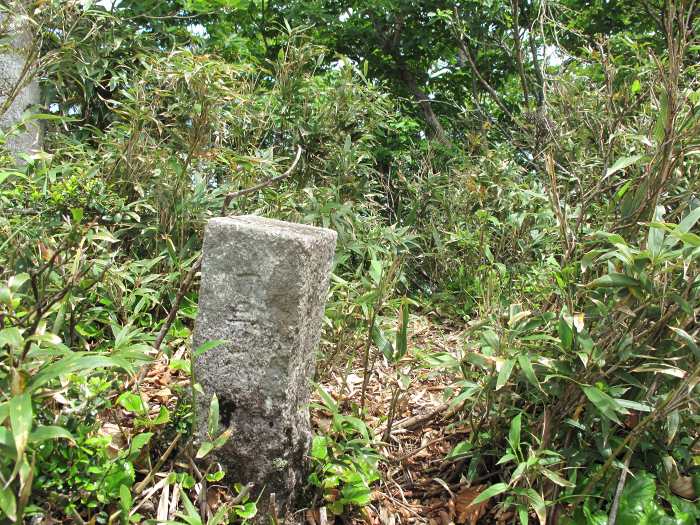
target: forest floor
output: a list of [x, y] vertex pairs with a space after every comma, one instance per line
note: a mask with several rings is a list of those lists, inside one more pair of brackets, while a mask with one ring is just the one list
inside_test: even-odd
[[[372, 494], [372, 500], [355, 522], [376, 525], [391, 525], [405, 523], [427, 523], [433, 525], [465, 524], [474, 525], [481, 519], [481, 523], [503, 523], [513, 516], [489, 514], [489, 502], [474, 506], [468, 504], [487, 487], [487, 475], [468, 485], [462, 477], [467, 468], [468, 460], [457, 458], [452, 460], [447, 457], [458, 443], [468, 440], [472, 425], [485, 423], [455, 417], [459, 405], [450, 402], [455, 381], [459, 378], [442, 370], [432, 370], [415, 358], [417, 353], [446, 352], [458, 359], [466, 340], [464, 325], [439, 324], [424, 317], [412, 318], [408, 347], [415, 350], [403, 359], [398, 368], [411, 380], [400, 393], [390, 436], [386, 435], [387, 418], [396, 384], [396, 367], [380, 357], [373, 362], [365, 394], [365, 422], [382, 444], [378, 450], [383, 456], [381, 479]], [[353, 413], [362, 403], [363, 369], [361, 356], [359, 355], [345, 371], [333, 370], [320, 384], [332, 396], [344, 413]], [[321, 430], [326, 430], [330, 424], [329, 414], [315, 408], [312, 412], [312, 423]], [[317, 508], [306, 515], [308, 525], [322, 525]], [[334, 523], [329, 515], [327, 524]]]

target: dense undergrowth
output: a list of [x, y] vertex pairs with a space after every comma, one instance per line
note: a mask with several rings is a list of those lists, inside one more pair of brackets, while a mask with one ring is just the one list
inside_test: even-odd
[[[364, 401], [347, 406], [320, 390], [320, 405], [332, 424], [314, 439], [306, 502], [347, 518], [371, 502], [400, 398], [407, 395], [405, 365], [456, 379], [446, 391], [455, 424], [470, 430], [448, 455], [462, 484], [496, 473], [474, 502], [490, 501], [523, 523], [698, 523], [700, 486], [698, 305], [700, 88], [698, 77], [697, 6], [681, 0], [651, 6], [647, 27], [637, 20], [599, 35], [576, 17], [598, 16], [573, 2], [524, 4], [531, 45], [558, 49], [554, 66], [521, 56], [520, 41], [507, 31], [520, 2], [484, 2], [481, 8], [506, 35], [507, 75], [481, 74], [479, 60], [464, 65], [478, 40], [467, 14], [443, 5], [417, 7], [454, 45], [456, 80], [474, 89], [451, 110], [440, 110], [437, 129], [420, 104], [416, 106], [374, 67], [380, 53], [363, 63], [346, 57], [355, 37], [340, 43], [327, 35], [335, 23], [290, 1], [255, 39], [256, 25], [244, 16], [257, 3], [193, 2], [156, 7], [124, 0], [111, 10], [84, 2], [46, 0], [30, 8], [39, 59], [30, 73], [42, 79], [46, 105], [25, 115], [44, 126], [44, 151], [16, 160], [7, 151], [0, 155], [0, 513], [8, 521], [101, 523], [155, 520], [162, 509], [137, 505], [154, 485], [177, 487], [180, 505], [163, 515], [189, 524], [242, 521], [258, 512], [246, 486], [231, 486], [209, 454], [218, 439], [236, 439], [212, 421], [213, 441], [205, 447], [191, 440], [190, 336], [196, 314], [197, 280], [186, 281], [198, 258], [204, 221], [222, 213], [250, 213], [331, 227], [339, 234], [317, 379], [347, 372], [354, 363], [370, 375], [378, 359], [395, 368], [383, 435], [373, 435], [364, 422]], [[411, 319], [419, 314], [469, 327], [464, 347], [419, 349], [409, 345]], [[143, 387], [145, 371], [156, 362], [173, 378], [165, 400], [155, 405]], [[301, 158], [282, 182], [230, 200], [226, 196], [285, 173], [301, 149]], [[425, 84], [446, 99], [455, 95], [444, 76], [434, 75]], [[206, 483], [224, 486], [222, 502], [207, 501]], [[484, 48], [480, 59], [495, 67], [504, 59]], [[351, 11], [345, 29], [365, 31]], [[166, 459], [173, 462], [166, 478], [156, 478]], [[397, 8], [408, 23], [423, 18]], [[402, 53], [424, 53], [415, 42]]]

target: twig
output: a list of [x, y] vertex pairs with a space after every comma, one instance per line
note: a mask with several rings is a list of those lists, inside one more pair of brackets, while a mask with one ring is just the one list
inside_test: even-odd
[[276, 493], [272, 492], [269, 497], [269, 514], [272, 525], [279, 525], [279, 521], [277, 512], [276, 503]]
[[225, 215], [230, 202], [234, 199], [248, 194], [253, 193], [277, 183], [290, 176], [295, 169], [298, 162], [299, 162], [302, 152], [301, 146], [298, 146], [297, 152], [294, 160], [291, 166], [282, 174], [276, 177], [274, 177], [254, 186], [234, 192], [228, 193], [225, 198], [222, 208], [222, 215]]
[[[400, 421], [393, 425], [393, 429], [413, 429], [433, 419], [442, 413], [446, 411], [445, 416], [449, 417], [458, 411], [458, 406], [450, 410], [450, 403], [447, 402], [440, 405], [432, 411], [425, 414], [422, 414], [410, 417]], [[384, 427], [380, 427], [380, 431], [384, 431]]]
[[621, 496], [625, 483], [632, 455], [632, 450], [630, 449], [627, 453], [617, 486], [613, 502], [612, 503], [609, 515], [608, 525], [615, 525]]
[[178, 433], [168, 448], [161, 456], [154, 467], [150, 471], [146, 477], [134, 487], [134, 491], [136, 494], [140, 494], [151, 480], [155, 474], [162, 466], [175, 448], [179, 440], [183, 433]]

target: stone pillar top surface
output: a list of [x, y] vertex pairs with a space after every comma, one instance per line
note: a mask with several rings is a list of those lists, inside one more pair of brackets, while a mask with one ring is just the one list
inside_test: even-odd
[[242, 230], [248, 230], [277, 237], [302, 240], [313, 239], [320, 237], [336, 240], [338, 234], [331, 229], [267, 218], [254, 215], [241, 215], [243, 216], [223, 217], [217, 217], [210, 220], [213, 225], [218, 225], [223, 226], [230, 225]]

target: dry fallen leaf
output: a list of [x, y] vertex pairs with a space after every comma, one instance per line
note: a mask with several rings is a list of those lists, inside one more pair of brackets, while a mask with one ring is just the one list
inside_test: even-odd
[[475, 525], [485, 512], [486, 508], [487, 502], [483, 502], [476, 505], [471, 504], [474, 499], [485, 489], [485, 484], [472, 487], [465, 487], [461, 489], [455, 497], [455, 508], [457, 515], [457, 524]]

